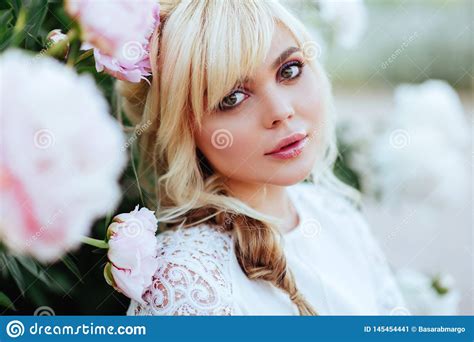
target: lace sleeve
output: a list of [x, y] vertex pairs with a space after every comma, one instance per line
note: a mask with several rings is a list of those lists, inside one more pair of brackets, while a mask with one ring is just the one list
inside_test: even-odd
[[132, 299], [126, 315], [229, 315], [233, 314], [232, 299], [232, 289], [227, 269], [229, 257], [231, 250], [231, 237], [226, 233], [217, 231], [215, 228], [204, 225], [195, 227], [176, 230], [163, 233], [158, 236], [158, 250], [159, 266], [153, 278], [152, 284], [143, 295], [146, 305], [141, 305]]
[[369, 265], [373, 271], [372, 273], [377, 305], [380, 315], [409, 315], [410, 313], [404, 299], [396, 282], [395, 278], [387, 260], [378, 242], [373, 235], [366, 220], [361, 212], [354, 210], [356, 213], [356, 218], [358, 230], [363, 245], [364, 251], [367, 256]]

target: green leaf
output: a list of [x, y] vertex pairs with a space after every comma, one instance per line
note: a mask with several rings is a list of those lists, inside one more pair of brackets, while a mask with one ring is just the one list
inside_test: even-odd
[[39, 36], [40, 29], [45, 19], [46, 14], [48, 10], [48, 0], [36, 0], [31, 2], [27, 8], [27, 16], [25, 30], [26, 34], [25, 41], [25, 48], [30, 50], [41, 49], [42, 47], [42, 42]]
[[108, 212], [104, 221], [104, 229], [105, 233], [104, 236], [104, 241], [106, 241], [108, 240], [107, 233], [108, 228], [111, 223], [112, 219], [113, 212]]
[[69, 275], [62, 270], [51, 268], [47, 274], [51, 281], [51, 285], [48, 289], [56, 293], [62, 294], [64, 295], [69, 293], [73, 287], [73, 285], [69, 277]]
[[[41, 287], [36, 287], [34, 286], [29, 289], [28, 290], [28, 296], [29, 300], [31, 300], [35, 307], [38, 307], [43, 306], [48, 304], [50, 300], [49, 295], [47, 295]], [[31, 310], [31, 314], [33, 314], [34, 310]]]
[[13, 303], [8, 296], [4, 293], [0, 291], [0, 306], [4, 307], [8, 309], [11, 309], [16, 311], [16, 309]]
[[13, 30], [13, 22], [14, 18], [12, 9], [8, 9], [10, 10], [0, 10], [0, 51], [3, 51], [6, 47], [9, 40], [12, 34]]
[[7, 0], [5, 4], [1, 6], [3, 10], [5, 5], [6, 5], [6, 7], [11, 9], [14, 11], [15, 17], [17, 17], [21, 7], [21, 0]]
[[36, 278], [42, 282], [46, 285], [50, 287], [51, 285], [52, 287], [51, 282], [48, 278], [46, 273], [42, 268], [34, 259], [24, 256], [17, 256], [16, 258], [21, 265], [30, 273]]
[[20, 290], [22, 295], [24, 295], [26, 286], [25, 281], [20, 269], [16, 260], [13, 256], [9, 256], [7, 257], [4, 253], [2, 256], [4, 260], [6, 266], [10, 274], [14, 280]]
[[61, 259], [62, 261], [65, 265], [78, 279], [81, 283], [83, 283], [82, 279], [81, 274], [77, 266], [71, 258], [67, 255]]
[[5, 263], [6, 257], [6, 253], [7, 253], [2, 244], [0, 242], [0, 276], [4, 277], [2, 278], [7, 278], [9, 275], [8, 269], [6, 267], [6, 261]]

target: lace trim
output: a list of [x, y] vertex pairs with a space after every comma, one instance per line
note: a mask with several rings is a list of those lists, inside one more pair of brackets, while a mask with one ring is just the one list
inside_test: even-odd
[[132, 300], [127, 315], [229, 315], [233, 314], [232, 295], [232, 287], [227, 267], [232, 251], [232, 239], [230, 233], [221, 231], [216, 227], [204, 225], [194, 227], [175, 230], [162, 233], [157, 237], [158, 243], [159, 266], [153, 278], [152, 284], [142, 296], [148, 305], [143, 306]]

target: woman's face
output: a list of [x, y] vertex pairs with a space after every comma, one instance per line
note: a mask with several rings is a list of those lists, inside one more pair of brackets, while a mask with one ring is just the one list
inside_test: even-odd
[[[249, 183], [261, 183], [285, 186], [295, 184], [308, 176], [315, 162], [320, 146], [320, 136], [322, 132], [322, 94], [318, 77], [309, 66], [305, 64], [305, 56], [289, 32], [281, 27], [276, 27], [270, 50], [264, 63], [257, 68], [254, 79], [249, 80], [238, 89], [233, 90], [223, 98], [217, 111], [203, 118], [203, 128], [201, 132], [196, 132], [196, 144], [215, 170], [233, 181]], [[300, 140], [279, 153], [269, 154], [282, 143], [282, 139], [291, 136]]]

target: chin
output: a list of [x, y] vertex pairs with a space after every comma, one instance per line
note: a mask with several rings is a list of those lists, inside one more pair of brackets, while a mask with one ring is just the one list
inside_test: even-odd
[[275, 185], [286, 186], [290, 186], [298, 183], [304, 180], [309, 177], [313, 169], [314, 165], [316, 161], [316, 153], [311, 153], [314, 151], [308, 150], [309, 154], [305, 153], [301, 154], [297, 159], [290, 161], [284, 166], [280, 165], [275, 166], [273, 165], [266, 174], [273, 176], [267, 181]]
[[303, 174], [300, 174], [302, 173], [287, 175], [283, 175], [276, 177], [272, 178], [269, 182], [274, 185], [283, 186], [291, 186], [301, 182], [304, 180], [309, 176], [310, 172], [307, 173]]
[[298, 183], [304, 180], [310, 176], [312, 169], [312, 165], [308, 164], [302, 165], [299, 163], [295, 163], [294, 165], [290, 164], [282, 168], [276, 173], [271, 178], [268, 182], [275, 185], [282, 186], [290, 186]]

